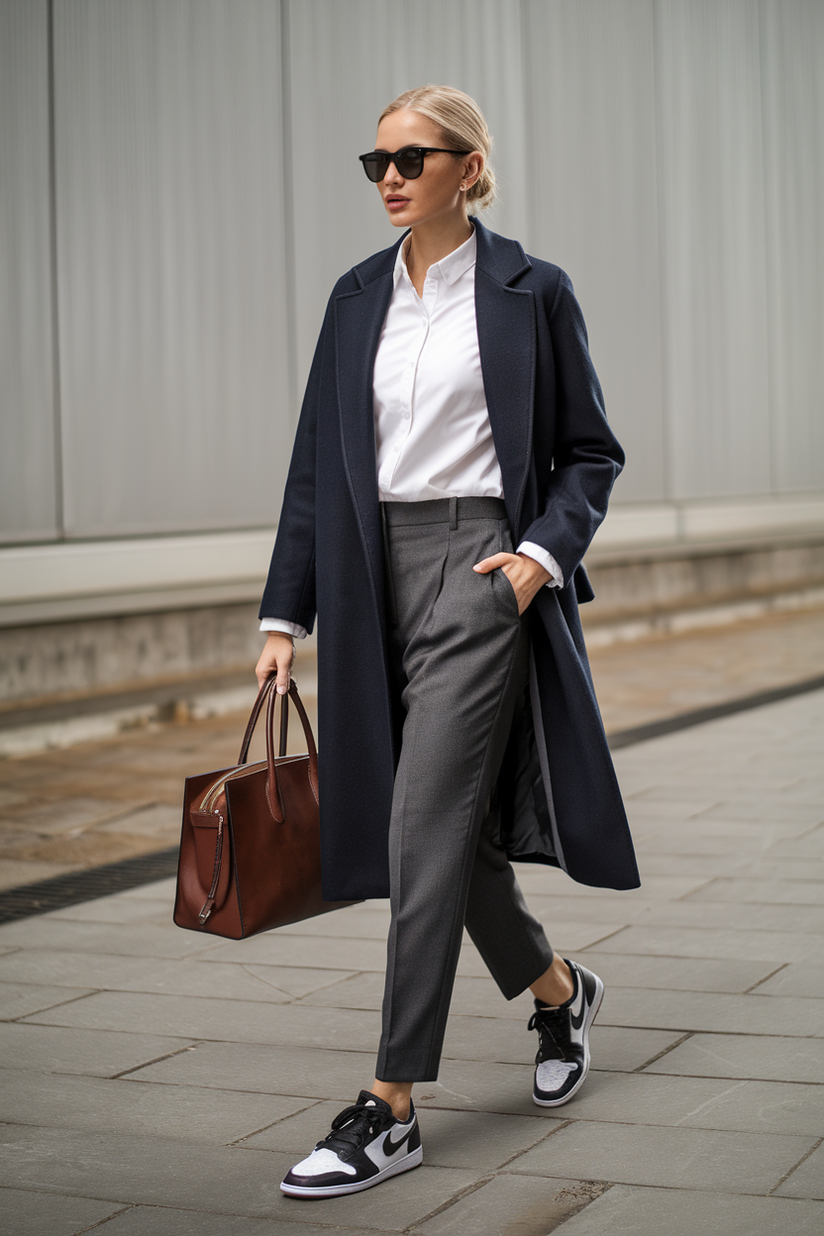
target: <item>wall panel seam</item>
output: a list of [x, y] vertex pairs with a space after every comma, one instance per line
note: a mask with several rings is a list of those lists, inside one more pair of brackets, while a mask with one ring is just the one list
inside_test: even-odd
[[777, 469], [779, 436], [778, 421], [778, 406], [775, 359], [776, 335], [772, 325], [777, 308], [777, 290], [773, 276], [774, 270], [774, 256], [771, 251], [776, 239], [775, 219], [767, 183], [769, 151], [768, 147], [769, 139], [766, 113], [767, 105], [766, 93], [770, 77], [766, 70], [766, 50], [764, 0], [760, 1], [757, 13], [757, 26], [759, 51], [762, 187], [764, 202], [764, 274], [767, 300], [766, 313], [766, 326], [767, 336], [765, 361], [767, 373], [767, 387], [769, 426], [769, 492], [775, 495], [778, 491], [778, 480]]
[[659, 8], [660, 0], [651, 0], [652, 30], [652, 66], [654, 110], [654, 180], [656, 195], [655, 205], [658, 291], [659, 299], [660, 379], [660, 412], [662, 441], [662, 486], [665, 499], [674, 500], [674, 483], [672, 467], [672, 451], [671, 412], [668, 395], [670, 375], [670, 351], [668, 331], [667, 268], [664, 179], [662, 162], [663, 128], [663, 110], [661, 90], [662, 57], [661, 52], [661, 26]]
[[[288, 306], [295, 306], [297, 297], [297, 273], [295, 263], [296, 236], [295, 231], [292, 92], [290, 0], [280, 0], [282, 131], [283, 222], [285, 292]], [[297, 386], [297, 326], [294, 312], [286, 312], [287, 367], [287, 390], [291, 406], [290, 417], [296, 417], [299, 401]]]
[[57, 218], [56, 151], [56, 98], [54, 32], [54, 0], [47, 0], [47, 44], [48, 136], [48, 171], [49, 265], [50, 269], [49, 284], [51, 330], [53, 438], [55, 498], [55, 524], [58, 539], [65, 539], [63, 464], [63, 447], [60, 348], [60, 325], [58, 303]]

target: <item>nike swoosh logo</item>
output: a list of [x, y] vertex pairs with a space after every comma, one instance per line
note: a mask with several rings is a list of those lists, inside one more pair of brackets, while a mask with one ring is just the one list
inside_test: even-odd
[[570, 1011], [570, 1017], [572, 1029], [580, 1030], [584, 1022], [585, 1014], [586, 1002], [582, 995], [580, 1010], [578, 1014]]
[[383, 1153], [388, 1156], [395, 1154], [403, 1145], [408, 1139], [415, 1124], [411, 1124], [402, 1137], [399, 1142], [395, 1143], [392, 1141], [391, 1130], [388, 1131], [385, 1137], [383, 1145]]

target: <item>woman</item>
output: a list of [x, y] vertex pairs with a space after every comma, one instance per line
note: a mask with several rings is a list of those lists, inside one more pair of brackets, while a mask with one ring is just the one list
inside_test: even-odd
[[321, 617], [318, 665], [324, 896], [340, 900], [390, 896], [392, 910], [381, 1038], [375, 1080], [280, 1185], [288, 1195], [325, 1197], [362, 1190], [422, 1162], [422, 1148], [411, 1092], [413, 1082], [436, 1079], [464, 923], [506, 999], [532, 989], [539, 1042], [533, 1097], [540, 1106], [561, 1106], [581, 1088], [589, 1066], [589, 1033], [604, 987], [586, 968], [555, 956], [541, 926], [527, 909], [508, 859], [553, 863], [588, 884], [628, 889], [639, 884], [631, 842], [591, 684], [576, 604], [593, 596], [580, 561], [604, 513], [623, 455], [606, 422], [579, 310], [566, 275], [468, 217], [494, 197], [487, 125], [473, 100], [451, 87], [424, 87], [402, 94], [380, 116], [375, 150], [360, 157], [401, 240], [345, 273], [332, 292], [307, 386], [260, 618], [269, 638], [257, 667], [259, 681], [276, 672], [278, 692], [287, 691], [294, 644]]

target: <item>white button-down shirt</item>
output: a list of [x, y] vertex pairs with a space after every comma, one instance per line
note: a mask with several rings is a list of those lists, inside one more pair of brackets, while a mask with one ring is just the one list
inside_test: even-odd
[[373, 402], [380, 501], [417, 501], [455, 496], [503, 497], [502, 479], [492, 437], [483, 384], [475, 312], [475, 234], [466, 242], [428, 269], [421, 297], [415, 290], [407, 269], [403, 245], [399, 249], [394, 272], [394, 290], [380, 337], [373, 374]]
[[[394, 289], [378, 345], [373, 375], [373, 399], [379, 499], [383, 501], [419, 501], [455, 496], [503, 497], [502, 479], [492, 436], [483, 383], [475, 311], [476, 238], [474, 233], [466, 242], [428, 269], [420, 298], [409, 276], [403, 244], [399, 248], [394, 271]], [[537, 560], [553, 576], [549, 586], [563, 586], [563, 577], [557, 563], [543, 547], [523, 541], [516, 550]], [[302, 638], [306, 633], [303, 627], [280, 619], [263, 618], [260, 630], [279, 630]]]

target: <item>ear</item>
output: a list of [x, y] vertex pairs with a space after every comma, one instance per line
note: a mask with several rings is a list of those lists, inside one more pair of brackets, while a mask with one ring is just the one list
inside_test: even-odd
[[462, 178], [468, 189], [480, 178], [484, 165], [484, 156], [480, 151], [474, 151], [467, 157], [463, 166], [463, 173]]

